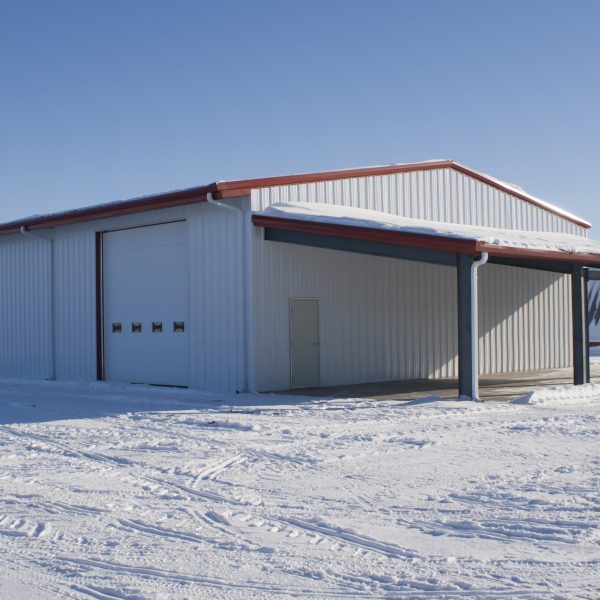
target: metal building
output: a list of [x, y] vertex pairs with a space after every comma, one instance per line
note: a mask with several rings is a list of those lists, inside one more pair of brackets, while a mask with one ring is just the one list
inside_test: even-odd
[[477, 375], [573, 366], [575, 384], [589, 380], [586, 291], [588, 267], [600, 266], [600, 244], [587, 239], [589, 223], [501, 181], [449, 160], [227, 182], [0, 224], [0, 377], [88, 381], [101, 380], [181, 386], [217, 391], [271, 390], [418, 378], [458, 378], [460, 395], [477, 397]]

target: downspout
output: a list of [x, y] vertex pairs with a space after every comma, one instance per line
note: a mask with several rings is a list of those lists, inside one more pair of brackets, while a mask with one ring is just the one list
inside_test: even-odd
[[[245, 245], [246, 263], [245, 268], [246, 300], [246, 332], [247, 386], [247, 391], [251, 393], [256, 393], [255, 376], [254, 349], [254, 268], [253, 237], [254, 229], [252, 221], [249, 215], [245, 222]], [[251, 203], [249, 209], [251, 212]]]
[[54, 240], [31, 232], [23, 224], [20, 228], [20, 233], [25, 236], [30, 237], [34, 239], [46, 241], [49, 245], [50, 261], [49, 288], [50, 302], [49, 312], [50, 324], [50, 359], [49, 380], [56, 380], [56, 335], [55, 312], [55, 271], [54, 248]]
[[243, 206], [235, 206], [214, 200], [212, 193], [207, 192], [207, 204], [217, 207], [235, 211], [240, 216], [240, 247], [241, 251], [240, 262], [240, 279], [243, 299], [240, 304], [241, 320], [244, 326], [244, 336], [245, 374], [246, 392], [255, 392], [254, 379], [253, 334], [253, 285], [252, 236], [252, 225], [251, 220], [244, 220], [245, 210]]
[[478, 312], [478, 269], [488, 261], [488, 252], [482, 252], [481, 257], [472, 263], [470, 272], [471, 276], [471, 333], [472, 337], [471, 341], [472, 349], [471, 355], [472, 355], [471, 371], [472, 381], [472, 401], [481, 401], [479, 397], [479, 335]]

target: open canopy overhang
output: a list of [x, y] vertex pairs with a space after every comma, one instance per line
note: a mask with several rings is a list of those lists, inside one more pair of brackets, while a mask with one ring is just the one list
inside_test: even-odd
[[477, 399], [477, 311], [471, 308], [477, 305], [477, 284], [471, 268], [476, 258], [484, 254], [489, 262], [510, 266], [543, 270], [567, 274], [571, 276], [572, 303], [574, 384], [589, 383], [589, 354], [587, 324], [587, 276], [585, 267], [600, 267], [600, 242], [569, 234], [522, 231], [439, 223], [410, 219], [344, 207], [313, 207], [297, 205], [276, 205], [251, 217], [255, 226], [264, 228], [265, 239], [273, 241], [453, 266], [457, 268], [458, 320], [459, 395]]
[[283, 204], [274, 206], [252, 216], [254, 225], [265, 228], [265, 238], [270, 240], [421, 261], [452, 266], [457, 264], [457, 254], [476, 256], [484, 252], [489, 254], [489, 262], [558, 272], [570, 273], [574, 264], [600, 268], [600, 243], [581, 236], [549, 232], [534, 232], [433, 222], [377, 213], [373, 211], [343, 207], [331, 207]]

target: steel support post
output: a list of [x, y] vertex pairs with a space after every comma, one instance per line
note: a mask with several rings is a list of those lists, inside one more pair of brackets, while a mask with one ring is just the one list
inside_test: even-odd
[[473, 260], [472, 255], [458, 254], [457, 259], [458, 330], [458, 363], [459, 397], [473, 398], [473, 387], [472, 358], [474, 350], [472, 346], [472, 323], [471, 319], [472, 311], [471, 277], [470, 273]]
[[580, 385], [589, 382], [589, 365], [588, 322], [587, 315], [588, 311], [587, 282], [583, 266], [579, 264], [574, 264], [571, 271], [572, 297], [572, 318], [573, 340], [573, 359], [574, 385]]

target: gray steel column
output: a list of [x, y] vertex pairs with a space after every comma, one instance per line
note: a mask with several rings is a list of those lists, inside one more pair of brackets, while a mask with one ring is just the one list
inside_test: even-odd
[[472, 383], [472, 357], [473, 353], [472, 342], [472, 332], [471, 311], [472, 301], [470, 272], [474, 257], [464, 254], [457, 254], [457, 285], [458, 307], [458, 378], [459, 396], [472, 398], [473, 394]]
[[572, 318], [573, 340], [573, 357], [574, 385], [580, 385], [589, 382], [589, 350], [587, 324], [588, 301], [587, 298], [587, 284], [584, 272], [583, 266], [579, 264], [573, 264], [571, 273], [572, 295]]
[[584, 313], [585, 321], [584, 325], [585, 339], [585, 352], [584, 357], [586, 368], [586, 384], [591, 382], [590, 356], [589, 333], [589, 295], [588, 291], [589, 273], [589, 268], [584, 268], [584, 288], [583, 292], [584, 306]]

